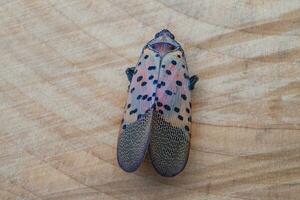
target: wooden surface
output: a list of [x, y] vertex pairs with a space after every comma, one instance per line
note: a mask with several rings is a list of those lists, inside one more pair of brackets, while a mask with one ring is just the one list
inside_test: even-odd
[[[152, 0], [148, 1], [82, 0], [69, 1], [57, 0], [1, 0], [0, 6], [0, 199], [48, 199], [85, 200], [104, 199], [169, 199], [244, 200], [264, 199], [269, 200], [300, 200], [300, 0], [194, 0], [190, 1]], [[162, 178], [157, 175], [147, 160], [136, 173], [127, 174], [118, 167], [116, 160], [116, 145], [119, 126], [122, 115], [122, 108], [127, 96], [126, 90], [128, 82], [124, 72], [127, 67], [134, 65], [144, 44], [163, 28], [170, 29], [184, 48], [191, 73], [199, 74], [200, 80], [192, 94], [193, 116], [191, 154], [186, 169], [176, 178]]]

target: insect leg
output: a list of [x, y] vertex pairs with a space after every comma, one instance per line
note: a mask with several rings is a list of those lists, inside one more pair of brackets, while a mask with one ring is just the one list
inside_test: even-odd
[[193, 76], [189, 78], [189, 89], [192, 90], [193, 90], [196, 83], [199, 79], [198, 76], [194, 75]]
[[127, 68], [125, 72], [126, 72], [127, 77], [130, 83], [135, 72], [135, 67], [129, 67], [131, 68]]

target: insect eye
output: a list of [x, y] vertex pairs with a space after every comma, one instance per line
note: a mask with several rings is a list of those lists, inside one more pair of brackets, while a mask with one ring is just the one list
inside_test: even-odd
[[158, 38], [160, 35], [160, 33], [156, 33], [155, 36], [155, 38]]

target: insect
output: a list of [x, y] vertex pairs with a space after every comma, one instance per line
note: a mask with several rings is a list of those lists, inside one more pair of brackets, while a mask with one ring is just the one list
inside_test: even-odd
[[124, 117], [122, 119], [117, 148], [117, 159], [120, 166], [125, 172], [132, 172], [138, 169], [145, 157], [147, 150], [152, 164], [155, 169], [160, 175], [168, 177], [175, 176], [183, 170], [188, 160], [190, 144], [191, 114], [191, 101], [190, 92], [194, 87], [199, 78], [195, 75], [190, 77], [187, 66], [183, 49], [169, 30], [165, 29], [155, 34], [154, 38], [145, 45], [138, 61], [135, 67], [127, 68], [126, 73], [130, 84], [128, 88], [128, 98], [125, 107]]

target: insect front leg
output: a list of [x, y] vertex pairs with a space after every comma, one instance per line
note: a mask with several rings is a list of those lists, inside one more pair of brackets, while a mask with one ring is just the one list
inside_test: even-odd
[[199, 79], [198, 76], [194, 75], [193, 76], [189, 78], [189, 90], [193, 90], [196, 83]]
[[131, 68], [127, 68], [125, 72], [126, 72], [127, 77], [129, 81], [130, 83], [135, 72], [135, 69], [137, 68], [133, 67], [129, 67]]

